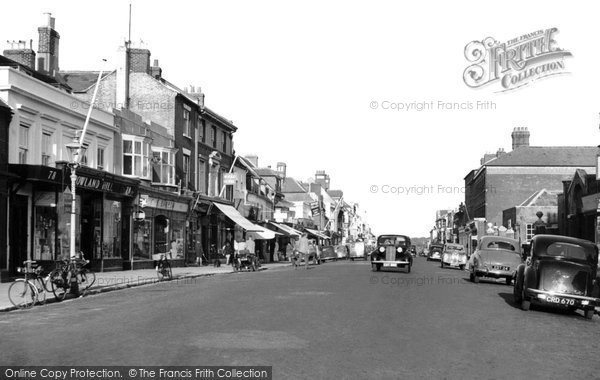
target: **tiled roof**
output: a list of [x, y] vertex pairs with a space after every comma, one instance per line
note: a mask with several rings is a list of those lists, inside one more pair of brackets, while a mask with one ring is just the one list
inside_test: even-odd
[[595, 166], [598, 148], [590, 146], [585, 147], [521, 147], [516, 149], [486, 163], [485, 166], [565, 166], [582, 167]]
[[287, 193], [289, 194], [285, 194], [285, 200], [291, 202], [312, 202], [315, 200], [308, 194], [310, 193]]
[[[60, 73], [65, 82], [72, 88], [74, 92], [84, 92], [94, 85], [95, 85], [98, 77], [99, 71], [61, 71]], [[109, 71], [104, 73], [102, 77], [103, 79], [107, 76], [114, 73]]]
[[[282, 181], [282, 187], [281, 192], [286, 194], [289, 193], [305, 193], [306, 189], [292, 177], [288, 177]], [[287, 199], [287, 194], [286, 197]]]
[[328, 193], [330, 197], [335, 198], [339, 198], [343, 196], [343, 191], [341, 190], [328, 190], [327, 193]]
[[279, 176], [280, 174], [280, 173], [270, 168], [259, 168], [255, 169], [256, 173], [262, 176]]
[[523, 207], [529, 207], [536, 206], [534, 207], [549, 206], [557, 206], [557, 198], [558, 194], [562, 192], [562, 190], [551, 190], [543, 189], [536, 192], [529, 197], [523, 202], [518, 206]]

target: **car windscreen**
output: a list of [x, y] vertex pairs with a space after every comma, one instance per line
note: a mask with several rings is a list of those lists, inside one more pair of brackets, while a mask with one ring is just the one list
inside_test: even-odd
[[446, 246], [446, 250], [451, 251], [464, 251], [464, 247], [461, 245], [453, 245], [449, 244]]
[[403, 245], [401, 246], [406, 246], [408, 243], [406, 238], [402, 236], [380, 236], [377, 241], [378, 245], [387, 245], [398, 246]]
[[488, 241], [485, 245], [484, 249], [497, 250], [499, 250], [518, 251], [517, 247], [514, 245], [508, 242], [504, 241], [498, 241], [490, 240], [492, 241]]
[[593, 261], [597, 260], [597, 254], [592, 247], [585, 247], [578, 244], [563, 242], [549, 242], [549, 244], [541, 244], [543, 245], [536, 244], [534, 256], [561, 257], [569, 259], [580, 260]]

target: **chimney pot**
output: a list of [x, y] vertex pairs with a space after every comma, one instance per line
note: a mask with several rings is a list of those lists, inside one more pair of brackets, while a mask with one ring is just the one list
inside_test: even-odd
[[159, 61], [158, 59], [154, 59], [153, 64], [153, 66], [158, 67], [159, 65]]

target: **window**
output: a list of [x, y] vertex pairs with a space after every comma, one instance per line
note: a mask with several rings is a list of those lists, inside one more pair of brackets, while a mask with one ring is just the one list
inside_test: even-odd
[[222, 145], [222, 149], [223, 153], [227, 153], [227, 134], [224, 130], [222, 133], [223, 138]]
[[207, 182], [208, 182], [206, 166], [206, 162], [204, 159], [200, 158], [198, 160], [197, 173], [198, 171], [198, 191], [203, 194], [207, 194]]
[[526, 241], [530, 241], [534, 235], [534, 229], [533, 224], [529, 223], [527, 223], [526, 226]]
[[145, 178], [149, 177], [148, 160], [149, 144], [143, 140], [144, 138], [136, 136], [127, 136], [123, 135], [123, 175], [134, 176]]
[[193, 136], [192, 135], [191, 130], [191, 126], [190, 113], [191, 109], [188, 107], [184, 105], [183, 116], [183, 135], [189, 137]]
[[52, 137], [50, 133], [46, 132], [43, 132], [42, 136], [41, 145], [41, 164], [44, 166], [50, 166], [51, 162], [51, 152], [52, 146], [51, 141]]
[[168, 150], [154, 150], [153, 153], [153, 165], [152, 182], [164, 184], [169, 185], [175, 185], [175, 176], [174, 153]]
[[190, 179], [190, 156], [186, 154], [184, 154], [183, 159], [184, 183], [184, 187], [187, 188], [189, 187]]
[[102, 170], [104, 169], [104, 148], [98, 148], [97, 153], [97, 169]]
[[27, 162], [29, 146], [29, 127], [26, 125], [20, 125], [19, 132], [19, 153], [18, 164], [26, 164]]
[[198, 141], [205, 143], [206, 126], [204, 120], [202, 120], [199, 116], [198, 118], [198, 132], [199, 136], [198, 137]]
[[212, 133], [211, 135], [212, 147], [216, 148], [217, 146], [217, 130], [216, 126], [212, 126]]

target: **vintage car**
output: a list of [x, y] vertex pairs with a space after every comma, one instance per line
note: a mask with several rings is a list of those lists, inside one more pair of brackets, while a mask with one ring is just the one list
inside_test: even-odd
[[517, 268], [522, 262], [521, 251], [518, 240], [510, 238], [497, 236], [484, 236], [479, 241], [477, 249], [470, 258], [468, 264], [468, 268], [470, 275], [470, 281], [478, 283], [481, 277], [500, 278], [504, 278], [507, 285], [510, 285], [515, 275]]
[[417, 255], [417, 249], [415, 245], [411, 245], [409, 250], [412, 257], [416, 257]]
[[514, 301], [524, 310], [529, 310], [531, 303], [547, 306], [574, 310], [579, 309], [583, 310], [585, 317], [589, 319], [593, 317], [595, 307], [599, 306], [597, 277], [598, 261], [598, 247], [589, 241], [570, 237], [554, 235], [535, 235], [531, 241], [531, 249], [527, 256], [526, 262], [522, 264], [517, 268], [513, 291]]
[[365, 253], [365, 246], [364, 242], [360, 241], [356, 241], [358, 242], [349, 243], [347, 244], [349, 252], [349, 256], [350, 260], [354, 261], [354, 259], [367, 259], [367, 255]]
[[404, 268], [408, 274], [410, 273], [412, 265], [413, 259], [409, 251], [411, 243], [409, 236], [399, 235], [380, 235], [377, 240], [377, 247], [371, 254], [372, 271], [380, 271], [382, 267], [389, 268]]
[[427, 257], [427, 261], [435, 260], [437, 261], [441, 260], [441, 256], [444, 248], [444, 244], [431, 244], [429, 248], [429, 253]]
[[441, 255], [440, 264], [442, 268], [447, 267], [456, 267], [462, 270], [464, 269], [467, 263], [467, 256], [466, 251], [463, 245], [457, 244], [449, 243], [445, 245]]
[[329, 260], [335, 261], [338, 257], [336, 251], [335, 252], [334, 246], [328, 245], [330, 246], [325, 246], [321, 247], [321, 262], [325, 262]]

